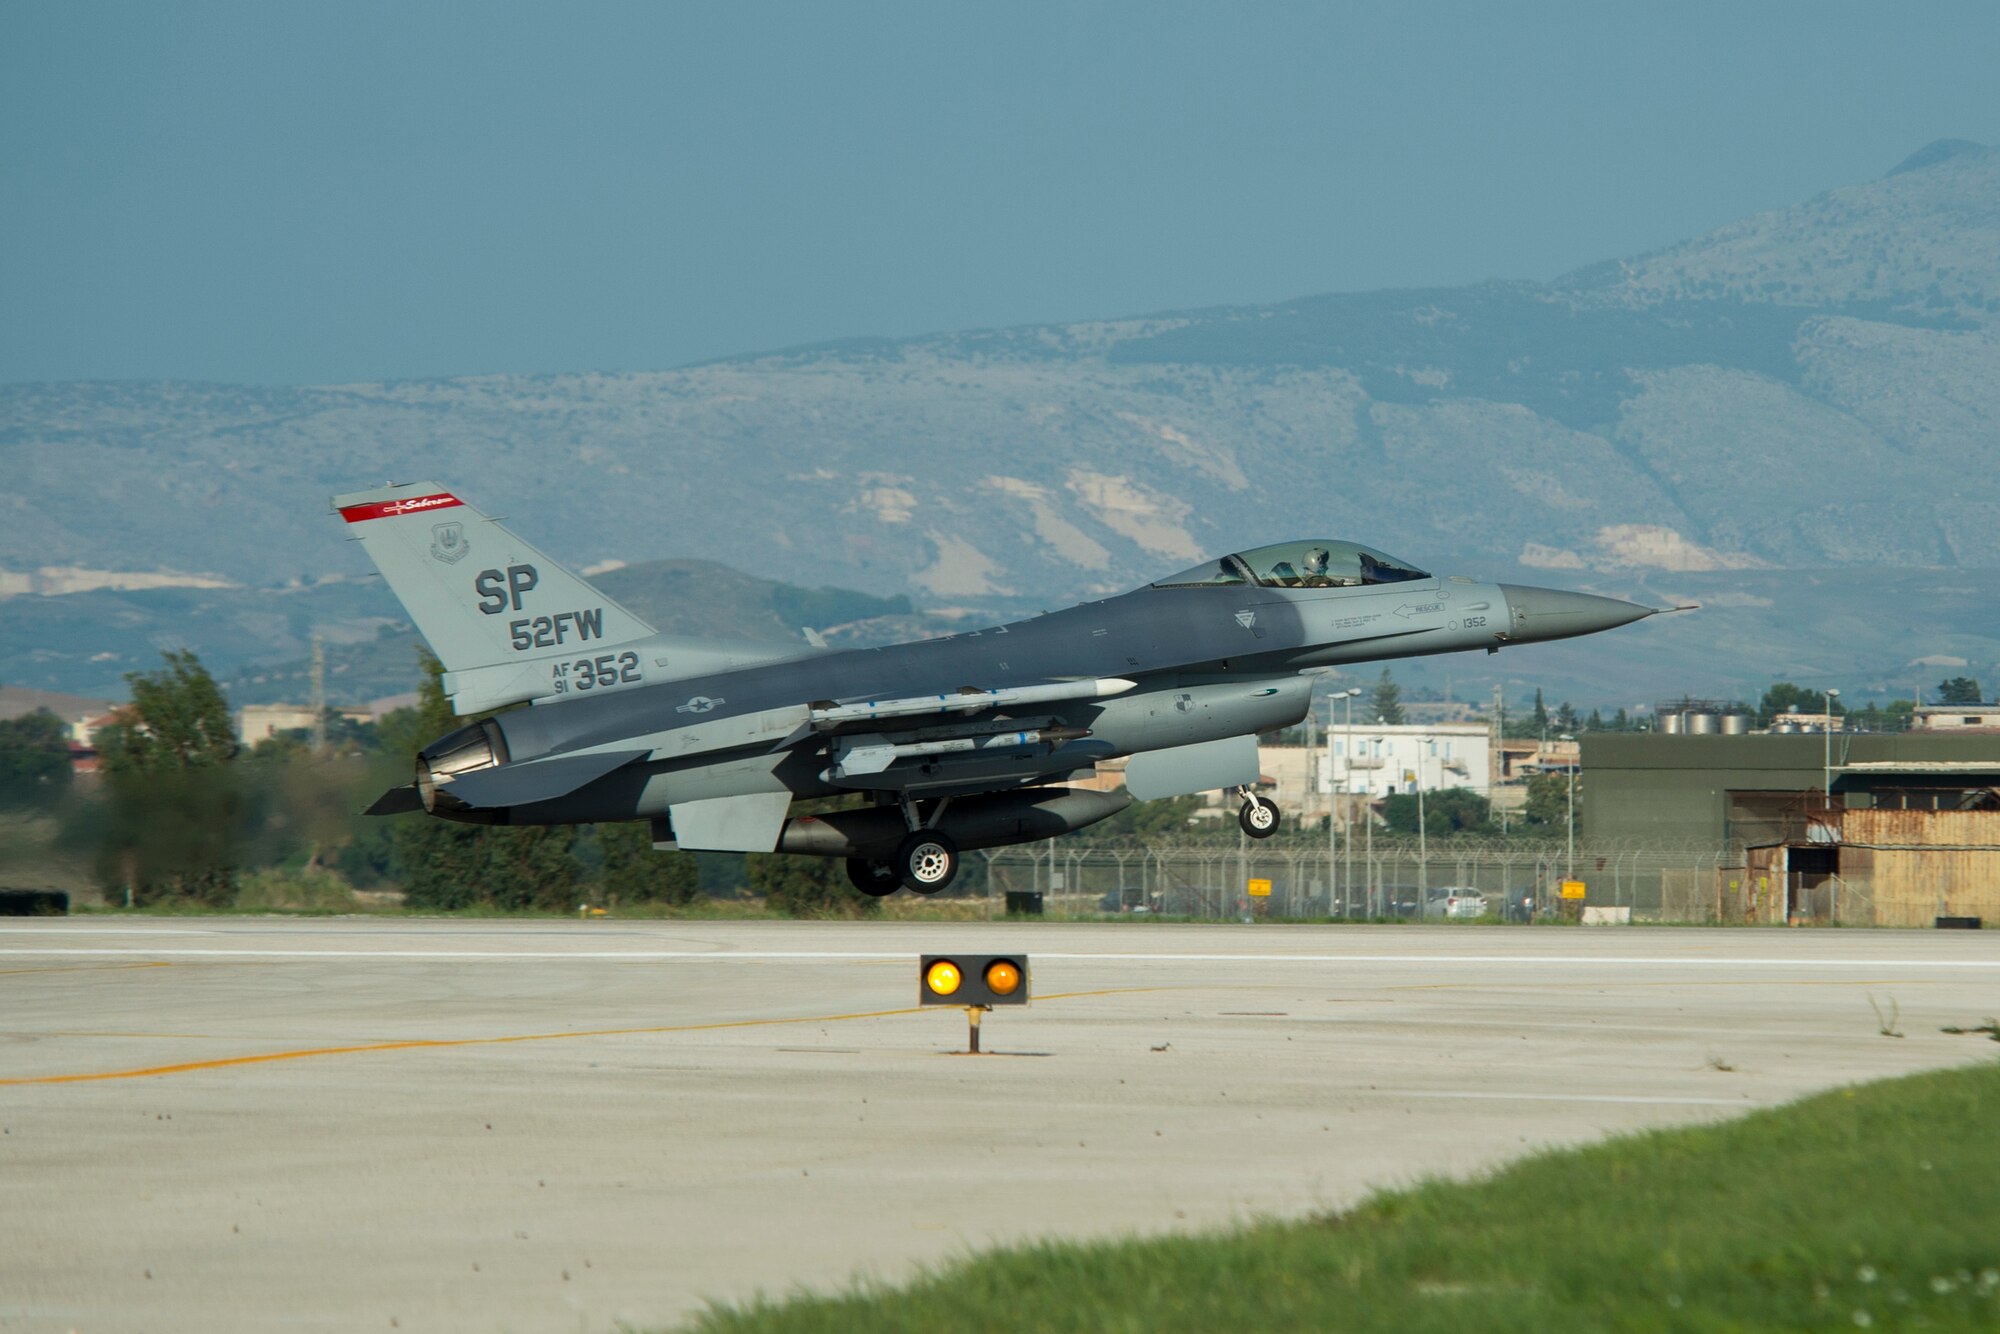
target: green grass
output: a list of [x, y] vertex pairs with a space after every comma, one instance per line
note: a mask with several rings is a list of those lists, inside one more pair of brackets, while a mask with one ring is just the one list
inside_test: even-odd
[[1215, 1236], [1090, 1244], [1047, 1243], [961, 1261], [899, 1290], [859, 1290], [837, 1297], [712, 1310], [694, 1324], [704, 1334], [744, 1331], [1141, 1331], [1298, 1330], [1469, 1331], [2000, 1328], [2000, 1065], [1986, 1065], [1849, 1088], [1711, 1127], [1654, 1132], [1530, 1158], [1474, 1184], [1431, 1183], [1375, 1197], [1348, 1214], [1298, 1223], [1266, 1223]]

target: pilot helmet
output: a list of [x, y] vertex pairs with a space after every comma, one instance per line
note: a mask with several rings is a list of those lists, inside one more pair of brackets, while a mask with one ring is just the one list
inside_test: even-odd
[[1310, 575], [1321, 575], [1327, 572], [1331, 553], [1325, 547], [1315, 547], [1306, 551], [1304, 559], [1305, 572]]

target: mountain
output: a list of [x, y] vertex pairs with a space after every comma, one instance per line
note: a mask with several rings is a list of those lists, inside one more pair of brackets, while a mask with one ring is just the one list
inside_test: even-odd
[[[1735, 223], [1661, 252], [1583, 268], [1553, 282], [1342, 294], [1112, 321], [825, 344], [647, 374], [520, 376], [303, 388], [151, 383], [15, 385], [1, 388], [0, 589], [137, 578], [234, 583], [267, 595], [272, 627], [366, 571], [324, 498], [383, 478], [442, 480], [574, 564], [689, 556], [798, 586], [849, 586], [961, 615], [1007, 615], [1127, 588], [1211, 553], [1301, 532], [1350, 536], [1437, 570], [1599, 588], [1704, 581], [1722, 595], [1769, 599], [1766, 642], [1823, 633], [1807, 621], [1829, 586], [1844, 588], [1825, 661], [1845, 679], [1902, 680], [1910, 659], [1943, 654], [1989, 671], [2000, 655], [1990, 616], [1939, 615], [1948, 650], [1908, 639], [1909, 599], [1940, 583], [1982, 589], [2000, 530], [2000, 474], [1992, 465], [2000, 402], [2000, 150], [1942, 141], [1877, 180]], [[1753, 636], [1744, 660], [1702, 652], [1698, 616], [1650, 633], [1682, 648], [1638, 666], [1706, 691], [1710, 678], [1769, 679]], [[108, 614], [143, 597], [219, 606], [230, 589], [106, 590]], [[26, 595], [0, 602], [0, 631], [12, 642], [23, 603], [62, 601]]]
[[[58, 597], [18, 597], [0, 601], [0, 681], [44, 689], [76, 687], [123, 698], [123, 673], [158, 668], [160, 649], [194, 647], [236, 704], [305, 700], [309, 695], [309, 647], [315, 632], [325, 640], [328, 700], [335, 705], [359, 705], [416, 688], [419, 639], [380, 579], [357, 579], [281, 588], [95, 590]], [[947, 633], [950, 623], [915, 611], [905, 596], [881, 597], [839, 588], [808, 588], [749, 576], [712, 562], [672, 559], [597, 572], [592, 582], [664, 632], [804, 645], [803, 628], [817, 629], [834, 647], [861, 647]]]

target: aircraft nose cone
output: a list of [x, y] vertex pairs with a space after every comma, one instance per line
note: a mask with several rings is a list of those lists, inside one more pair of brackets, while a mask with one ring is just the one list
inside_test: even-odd
[[1514, 642], [1535, 642], [1584, 635], [1621, 626], [1653, 614], [1655, 609], [1618, 599], [1563, 590], [1501, 584], [1501, 589], [1510, 609], [1509, 639]]

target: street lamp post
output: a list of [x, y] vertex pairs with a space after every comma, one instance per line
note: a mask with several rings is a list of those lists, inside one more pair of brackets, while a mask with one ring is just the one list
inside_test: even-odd
[[1342, 914], [1351, 913], [1352, 877], [1351, 794], [1354, 764], [1352, 726], [1352, 701], [1362, 693], [1359, 687], [1351, 687], [1342, 693], [1345, 705], [1344, 724], [1342, 794], [1351, 800], [1341, 803], [1343, 836], [1342, 895]]
[[1823, 792], [1824, 804], [1830, 808], [1831, 775], [1831, 712], [1833, 701], [1841, 694], [1837, 688], [1827, 688], [1823, 695], [1823, 725], [1824, 757]]
[[1423, 770], [1427, 750], [1433, 742], [1433, 737], [1417, 737], [1418, 751], [1415, 770], [1419, 820], [1419, 880], [1416, 915], [1422, 917], [1428, 885], [1427, 864], [1427, 835], [1425, 813], [1425, 778]]
[[[1568, 771], [1568, 787], [1566, 829], [1566, 878], [1574, 880], [1574, 826], [1576, 774], [1580, 759], [1580, 752], [1578, 757], [1571, 758], [1566, 766]], [[1573, 734], [1562, 734], [1560, 740], [1572, 743], [1575, 739]]]

